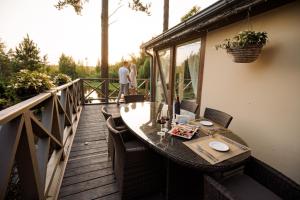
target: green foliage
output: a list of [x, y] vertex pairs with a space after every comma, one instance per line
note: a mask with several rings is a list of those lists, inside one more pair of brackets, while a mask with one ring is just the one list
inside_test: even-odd
[[59, 59], [59, 72], [65, 74], [66, 74], [74, 79], [77, 77], [76, 70], [76, 64], [72, 57], [71, 56], [67, 56], [64, 54], [63, 53]]
[[131, 0], [128, 5], [132, 10], [139, 11], [146, 13], [147, 15], [151, 15], [151, 10], [150, 12], [151, 4], [152, 3], [147, 3], [149, 4], [141, 2], [141, 0]]
[[60, 10], [69, 5], [71, 5], [74, 9], [77, 14], [80, 14], [83, 7], [83, 4], [89, 0], [59, 0], [55, 6], [56, 8]]
[[192, 7], [188, 12], [189, 13], [187, 13], [183, 16], [181, 18], [181, 22], [185, 21], [186, 20], [192, 16], [196, 14], [200, 11], [200, 7], [195, 5], [195, 6]]
[[[17, 72], [22, 69], [27, 69], [33, 71], [37, 70], [41, 70], [45, 61], [40, 57], [40, 51], [36, 44], [30, 39], [28, 33], [26, 36], [20, 44], [16, 47], [15, 52], [13, 55], [14, 71]], [[44, 58], [46, 59], [45, 55]]]
[[145, 58], [143, 65], [139, 68], [138, 73], [138, 78], [141, 78], [146, 79], [150, 78], [150, 60], [149, 58]]
[[54, 87], [53, 83], [48, 75], [44, 73], [36, 72], [38, 71], [21, 70], [21, 71], [15, 74], [15, 76], [12, 81], [10, 87], [16, 92], [17, 96], [23, 99], [33, 96], [51, 88]]
[[72, 81], [72, 80], [69, 76], [65, 74], [60, 73], [58, 74], [54, 77], [53, 81], [55, 84], [55, 85], [59, 86], [67, 83]]
[[8, 100], [4, 99], [5, 98], [0, 98], [0, 110], [4, 109], [8, 104]]
[[8, 79], [12, 71], [12, 67], [11, 62], [9, 56], [9, 52], [6, 53], [5, 50], [6, 47], [5, 46], [4, 41], [3, 43], [0, 39], [0, 80], [4, 80]]
[[265, 32], [258, 32], [247, 30], [248, 31], [243, 31], [239, 33], [231, 39], [225, 39], [222, 43], [215, 46], [218, 51], [219, 48], [226, 49], [243, 48], [249, 46], [254, 46], [261, 47], [265, 45], [268, 39], [267, 33]]

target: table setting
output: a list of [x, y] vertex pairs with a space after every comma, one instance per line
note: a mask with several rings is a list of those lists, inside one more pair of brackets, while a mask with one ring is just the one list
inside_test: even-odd
[[[203, 118], [191, 120], [189, 116], [179, 115], [172, 122], [171, 129], [165, 133], [167, 133], [173, 136], [182, 138], [187, 139], [182, 143], [185, 145], [195, 153], [208, 162], [213, 165], [241, 154], [252, 150], [246, 146], [226, 137], [221, 134], [229, 131], [229, 130], [209, 120]], [[196, 133], [205, 134], [205, 136], [192, 139]]]

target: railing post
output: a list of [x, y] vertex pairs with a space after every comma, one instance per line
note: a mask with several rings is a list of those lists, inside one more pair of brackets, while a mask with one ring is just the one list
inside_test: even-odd
[[85, 105], [84, 90], [84, 80], [82, 79], [80, 79], [80, 86], [81, 90], [80, 88], [81, 94], [81, 104], [84, 105]]
[[106, 79], [105, 82], [105, 94], [104, 92], [105, 96], [105, 102], [108, 103], [109, 101], [109, 84], [110, 80], [108, 79]]
[[145, 94], [146, 92], [145, 99], [148, 100], [149, 100], [149, 93], [148, 89], [149, 85], [149, 81], [148, 78], [145, 82]]

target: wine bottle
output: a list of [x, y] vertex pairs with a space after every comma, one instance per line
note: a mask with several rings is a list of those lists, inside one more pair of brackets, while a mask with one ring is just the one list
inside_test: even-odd
[[177, 96], [176, 101], [174, 105], [175, 114], [180, 115], [180, 105], [179, 96]]

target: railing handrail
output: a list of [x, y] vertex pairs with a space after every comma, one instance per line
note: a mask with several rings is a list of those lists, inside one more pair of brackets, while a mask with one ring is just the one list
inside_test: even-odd
[[[120, 80], [117, 78], [80, 78], [80, 80]], [[145, 78], [137, 78], [137, 80], [150, 80], [150, 77], [149, 79]]]
[[34, 107], [51, 96], [52, 94], [60, 91], [81, 80], [79, 79], [75, 79], [77, 80], [72, 81], [61, 86], [56, 87], [50, 90], [45, 91], [39, 94], [21, 102], [9, 107], [5, 109], [0, 111], [0, 125], [5, 123], [16, 117], [26, 110]]

